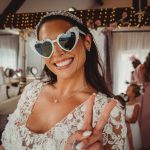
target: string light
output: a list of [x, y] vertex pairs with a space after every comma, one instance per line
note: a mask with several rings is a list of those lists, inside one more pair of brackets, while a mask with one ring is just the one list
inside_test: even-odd
[[[87, 25], [87, 21], [92, 20], [93, 24], [94, 22], [94, 27], [96, 26], [95, 22], [98, 20], [100, 26], [108, 26], [112, 23], [119, 21], [119, 25], [121, 27], [127, 24], [127, 22], [123, 20], [123, 22], [120, 22], [122, 20], [121, 16], [123, 12], [126, 12], [127, 14], [127, 18], [130, 24], [126, 25], [129, 26], [137, 26], [138, 24], [138, 19], [136, 15], [135, 17], [136, 12], [134, 8], [132, 7], [124, 8], [108, 8], [102, 9], [104, 8], [96, 9], [80, 10], [76, 10], [72, 12], [71, 13], [75, 14], [82, 19], [84, 24]], [[42, 16], [46, 14], [46, 12], [42, 12], [40, 13], [26, 13], [12, 14], [8, 14], [8, 16], [6, 18], [3, 26], [8, 27], [18, 28], [25, 29], [30, 28], [34, 29], [37, 23], [40, 19]], [[150, 25], [150, 19], [146, 16], [141, 16], [143, 26], [144, 25]], [[144, 8], [147, 9], [147, 7]]]

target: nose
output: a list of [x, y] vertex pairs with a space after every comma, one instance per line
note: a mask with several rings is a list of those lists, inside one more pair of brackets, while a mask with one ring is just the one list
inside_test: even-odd
[[54, 44], [54, 51], [52, 57], [57, 57], [62, 55], [65, 54], [65, 51], [61, 49], [61, 48], [56, 41]]

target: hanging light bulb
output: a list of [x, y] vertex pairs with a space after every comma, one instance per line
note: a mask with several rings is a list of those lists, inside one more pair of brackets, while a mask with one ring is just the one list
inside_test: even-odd
[[70, 11], [76, 11], [77, 9], [73, 7], [71, 7], [67, 10]]

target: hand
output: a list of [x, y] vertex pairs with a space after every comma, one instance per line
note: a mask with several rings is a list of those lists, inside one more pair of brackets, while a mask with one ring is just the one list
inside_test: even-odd
[[3, 145], [0, 145], [0, 150], [4, 150], [5, 149], [1, 146]]
[[[103, 141], [102, 141], [103, 139], [102, 132], [101, 132], [95, 128], [94, 128], [91, 133], [92, 133], [91, 135], [84, 138], [82, 139], [84, 140], [79, 141], [81, 142], [77, 144], [75, 149], [82, 150], [101, 150], [105, 149], [103, 147]], [[84, 133], [88, 132], [90, 131], [86, 131]]]
[[[95, 96], [97, 94], [92, 94], [88, 99], [86, 102], [86, 110], [84, 116], [84, 121], [82, 129], [78, 131], [74, 134], [69, 137], [66, 145], [65, 150], [76, 149], [95, 150], [103, 150], [102, 135], [102, 130], [104, 126], [103, 125], [105, 121], [104, 120], [98, 121], [96, 127], [94, 128], [92, 127], [92, 123], [93, 117], [92, 119], [93, 113], [93, 108]], [[73, 145], [75, 146], [72, 146]]]

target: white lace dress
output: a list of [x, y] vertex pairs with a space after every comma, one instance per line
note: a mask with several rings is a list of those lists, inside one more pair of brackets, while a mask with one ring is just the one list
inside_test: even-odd
[[[140, 129], [139, 125], [138, 120], [134, 123], [130, 123], [132, 137], [133, 143], [133, 147], [134, 145], [135, 150], [140, 150], [141, 148], [141, 144], [142, 146], [141, 142], [141, 138]], [[126, 115], [128, 118], [132, 118], [135, 106], [140, 104], [137, 103], [133, 105], [127, 105], [126, 108]], [[128, 147], [129, 147], [128, 143], [127, 142], [127, 147]], [[129, 149], [129, 148], [126, 148], [128, 149]]]
[[[48, 131], [42, 134], [35, 133], [29, 130], [26, 126], [27, 121], [30, 114], [31, 114], [32, 108], [42, 87], [45, 86], [43, 82], [36, 80], [26, 86], [20, 100], [14, 113], [8, 117], [9, 121], [2, 135], [2, 144], [5, 150], [63, 150], [66, 143], [67, 139], [70, 135], [78, 130], [82, 126], [85, 108], [85, 103], [83, 103], [77, 107], [64, 118]], [[126, 129], [124, 113], [119, 103], [116, 104], [118, 105], [114, 107], [111, 113], [107, 123], [104, 128], [103, 133], [103, 145], [109, 144], [111, 147], [111, 149], [120, 150], [124, 149], [124, 143], [126, 136]], [[100, 116], [103, 109], [109, 100], [104, 94], [99, 93], [96, 95], [95, 102], [93, 108], [93, 127], [95, 127], [96, 123]], [[117, 134], [113, 131], [117, 129]]]

